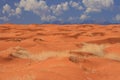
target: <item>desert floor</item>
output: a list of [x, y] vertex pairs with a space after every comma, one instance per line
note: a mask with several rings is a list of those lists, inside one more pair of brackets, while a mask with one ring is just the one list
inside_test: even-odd
[[120, 80], [120, 25], [108, 25], [86, 24], [78, 25], [76, 24], [67, 25], [43, 24], [40, 25], [36, 24], [27, 25], [7, 24], [0, 24], [0, 80]]

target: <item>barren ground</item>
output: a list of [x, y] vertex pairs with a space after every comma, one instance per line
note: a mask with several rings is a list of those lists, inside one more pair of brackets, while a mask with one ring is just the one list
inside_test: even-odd
[[[35, 24], [27, 25], [5, 24], [1, 24], [0, 27], [0, 80], [120, 80], [120, 29], [120, 25], [99, 25], [94, 24], [75, 25], [77, 24], [71, 25], [56, 25], [52, 24], [46, 25], [39, 25]], [[80, 51], [84, 45], [85, 44], [90, 47], [88, 47], [84, 51]]]

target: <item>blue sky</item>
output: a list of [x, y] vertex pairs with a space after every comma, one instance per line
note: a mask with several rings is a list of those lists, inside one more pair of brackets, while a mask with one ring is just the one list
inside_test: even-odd
[[35, 23], [39, 24], [40, 23], [120, 23], [120, 0], [0, 0], [0, 23], [9, 23], [24, 24], [28, 24]]

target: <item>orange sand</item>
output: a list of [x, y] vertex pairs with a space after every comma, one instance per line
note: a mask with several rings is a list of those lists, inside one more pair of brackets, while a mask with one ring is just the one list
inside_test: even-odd
[[73, 50], [80, 49], [82, 45], [80, 44], [86, 42], [86, 43], [101, 44], [105, 44], [110, 46], [105, 49], [106, 54], [107, 53], [114, 53], [120, 55], [120, 25], [105, 25], [107, 26], [101, 25], [92, 24], [86, 25], [88, 24], [78, 25], [77, 24], [71, 25], [56, 25], [52, 24], [44, 25], [39, 25], [35, 24], [27, 25], [6, 24], [5, 24], [1, 24], [0, 27], [0, 80], [120, 80], [120, 75], [119, 77], [120, 71], [120, 62], [100, 57], [92, 57], [85, 59], [87, 60], [82, 60], [78, 63], [71, 62], [68, 57], [60, 58], [51, 58], [41, 61], [34, 61], [27, 59], [13, 58], [9, 55], [13, 52], [13, 48], [16, 47], [20, 46], [20, 47], [24, 48], [33, 54], [36, 54], [41, 52], [42, 51], [60, 51]]

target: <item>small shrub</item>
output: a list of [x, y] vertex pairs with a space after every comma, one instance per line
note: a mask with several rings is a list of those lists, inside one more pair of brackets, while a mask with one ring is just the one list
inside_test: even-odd
[[29, 54], [31, 53], [24, 49], [19, 48], [21, 49], [17, 49], [14, 53], [10, 54], [10, 56], [18, 58], [27, 59], [35, 60], [39, 61], [49, 59], [47, 58], [58, 57], [69, 57], [71, 54], [70, 55], [68, 51], [49, 51], [43, 52], [36, 54]]
[[66, 51], [61, 52], [63, 51], [45, 51], [47, 52], [42, 52], [38, 54], [34, 55], [31, 55], [31, 59], [36, 60], [41, 60], [39, 61], [44, 60], [45, 60], [49, 58], [56, 57], [69, 57], [71, 55]]
[[26, 75], [22, 76], [17, 76], [7, 79], [10, 80], [36, 80], [35, 77], [36, 76], [30, 75]]
[[11, 56], [19, 58], [24, 58], [22, 59], [30, 58], [31, 55], [30, 54], [28, 51], [22, 48], [16, 48], [16, 51], [15, 51], [9, 55]]
[[69, 60], [74, 63], [79, 63], [80, 61], [79, 57], [75, 56], [71, 56], [70, 55]]
[[83, 47], [79, 50], [82, 52], [86, 52], [91, 53], [97, 56], [102, 56], [100, 57], [104, 56], [104, 50], [106, 47], [106, 46], [102, 44], [100, 45], [87, 43], [83, 43]]
[[108, 54], [107, 54], [104, 56], [105, 58], [117, 61], [120, 61], [120, 55], [118, 55], [114, 53], [110, 53]]

